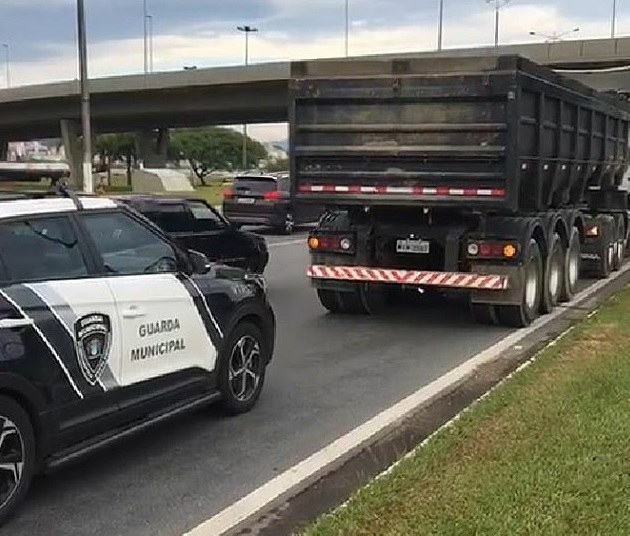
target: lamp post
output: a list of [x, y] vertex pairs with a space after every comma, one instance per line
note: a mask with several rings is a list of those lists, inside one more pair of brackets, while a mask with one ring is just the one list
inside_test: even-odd
[[561, 32], [541, 33], [543, 32], [530, 31], [528, 35], [535, 36], [540, 36], [545, 38], [545, 43], [551, 43], [561, 41], [563, 40], [563, 38], [570, 34], [579, 32], [580, 28], [578, 27], [573, 28], [573, 29]]
[[144, 25], [143, 38], [143, 42], [144, 50], [143, 48], [144, 56], [144, 73], [147, 74], [149, 70], [149, 62], [148, 39], [148, 18], [149, 16], [148, 11], [147, 0], [143, 0], [143, 21]]
[[438, 35], [437, 50], [440, 51], [442, 50], [443, 34], [443, 28], [444, 6], [444, 0], [439, 0], [439, 6], [438, 29]]
[[613, 0], [612, 4], [612, 8], [611, 29], [611, 38], [615, 39], [616, 33], [616, 29], [617, 1]]
[[349, 57], [349, 23], [350, 25], [349, 16], [349, 0], [345, 0], [345, 7], [344, 18], [345, 22], [344, 43], [345, 57]]
[[4, 49], [5, 53], [5, 58], [6, 80], [6, 88], [10, 88], [11, 84], [10, 75], [10, 49], [9, 44], [5, 43], [1, 45]]
[[81, 100], [82, 133], [83, 139], [83, 188], [86, 193], [94, 193], [92, 170], [91, 126], [90, 119], [90, 97], [88, 83], [87, 54], [87, 37], [84, 0], [77, 0], [77, 14], [78, 36], [79, 60]]
[[495, 47], [499, 47], [499, 34], [500, 12], [501, 8], [508, 4], [510, 0], [486, 0], [486, 3], [494, 8], [495, 14], [494, 43]]
[[[249, 66], [249, 37], [250, 33], [254, 33], [259, 31], [258, 28], [247, 25], [242, 26], [238, 26], [237, 30], [244, 33], [245, 37], [245, 66]], [[248, 168], [247, 160], [248, 156], [247, 147], [247, 138], [248, 136], [247, 123], [243, 123], [243, 128], [242, 156], [242, 166], [244, 171]]]
[[153, 16], [149, 14], [150, 15], [146, 15], [146, 19], [148, 24], [148, 72], [151, 73], [153, 72]]

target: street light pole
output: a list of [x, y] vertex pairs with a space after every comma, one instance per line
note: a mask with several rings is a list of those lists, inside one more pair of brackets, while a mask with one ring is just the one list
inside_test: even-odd
[[345, 0], [345, 32], [344, 37], [345, 37], [344, 41], [345, 49], [345, 57], [349, 57], [349, 4], [349, 0]]
[[149, 64], [148, 41], [148, 13], [147, 0], [143, 0], [143, 11], [144, 31], [143, 35], [144, 53], [144, 73], [147, 74], [149, 69]]
[[[242, 26], [238, 26], [237, 30], [244, 33], [245, 37], [245, 66], [249, 66], [249, 34], [254, 33], [259, 31], [258, 28], [247, 25]], [[248, 134], [247, 125], [245, 122], [243, 126], [242, 159], [242, 165], [244, 172], [248, 166], [248, 159], [247, 142]]]
[[79, 45], [79, 65], [80, 77], [81, 99], [82, 132], [83, 138], [83, 188], [86, 193], [93, 193], [94, 190], [92, 172], [91, 124], [90, 121], [90, 97], [88, 83], [87, 54], [87, 43], [86, 24], [84, 0], [77, 0], [77, 18]]
[[486, 0], [486, 3], [494, 7], [495, 15], [494, 41], [494, 47], [499, 47], [499, 37], [500, 15], [500, 9], [509, 3], [510, 0]]
[[444, 6], [444, 0], [439, 0], [439, 7], [438, 30], [438, 37], [437, 50], [440, 51], [442, 50], [443, 34], [443, 28]]
[[9, 44], [4, 43], [6, 44], [2, 44], [3, 49], [4, 47], [5, 53], [5, 58], [6, 78], [6, 84], [7, 88], [11, 88], [10, 71], [10, 51]]
[[617, 4], [616, 0], [613, 0], [612, 10], [611, 31], [611, 38], [615, 39], [616, 31], [616, 18]]
[[149, 42], [148, 49], [148, 72], [153, 73], [153, 15], [147, 15], [146, 18], [148, 22], [148, 44]]

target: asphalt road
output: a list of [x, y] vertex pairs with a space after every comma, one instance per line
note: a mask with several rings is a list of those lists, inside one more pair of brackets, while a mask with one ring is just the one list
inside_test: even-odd
[[387, 317], [343, 318], [328, 316], [320, 306], [304, 272], [308, 258], [303, 234], [291, 237], [267, 237], [271, 247], [271, 260], [267, 273], [270, 297], [276, 311], [278, 323], [277, 349], [260, 404], [252, 413], [236, 418], [224, 418], [215, 410], [204, 410], [159, 427], [52, 475], [37, 480], [21, 512], [0, 531], [1, 536], [81, 536], [98, 535], [137, 536], [179, 536], [284, 470], [500, 339], [508, 330], [474, 325], [463, 304], [446, 302], [428, 303]]

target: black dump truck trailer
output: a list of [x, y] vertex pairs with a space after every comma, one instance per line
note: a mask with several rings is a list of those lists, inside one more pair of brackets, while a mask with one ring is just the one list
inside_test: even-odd
[[311, 261], [307, 272], [323, 306], [332, 312], [362, 314], [378, 312], [397, 291], [432, 288], [469, 292], [472, 312], [479, 321], [522, 327], [577, 294], [580, 276], [604, 278], [621, 267], [628, 243], [628, 192], [620, 187], [629, 163], [628, 137], [630, 110], [627, 104], [609, 94], [603, 94], [521, 57], [500, 55], [489, 57], [294, 62], [290, 83], [290, 152], [293, 195], [300, 201], [322, 204], [328, 207], [308, 239]]

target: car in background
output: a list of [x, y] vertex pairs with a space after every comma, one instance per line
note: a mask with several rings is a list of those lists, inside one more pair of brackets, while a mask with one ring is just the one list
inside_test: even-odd
[[203, 199], [145, 194], [116, 195], [116, 199], [126, 204], [160, 227], [173, 240], [186, 250], [192, 249], [201, 252], [212, 262], [218, 262], [245, 269], [253, 273], [263, 273], [269, 259], [268, 249], [264, 237], [254, 233], [240, 230], [225, 218]]
[[298, 225], [316, 223], [324, 210], [323, 206], [309, 204], [297, 203], [290, 193], [290, 178], [288, 174], [243, 174], [235, 177], [232, 187], [225, 191], [223, 205], [223, 215], [237, 226], [250, 225], [262, 225], [271, 227], [275, 230], [284, 234], [291, 234]]

